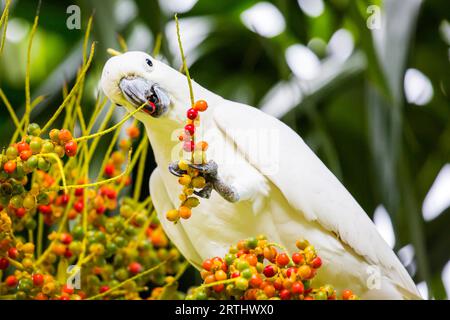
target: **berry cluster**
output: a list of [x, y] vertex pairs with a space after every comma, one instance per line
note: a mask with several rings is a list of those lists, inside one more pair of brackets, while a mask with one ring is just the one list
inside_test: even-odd
[[[88, 182], [80, 178], [80, 167], [75, 160], [72, 164], [65, 162], [64, 173], [67, 181], [74, 185], [67, 194], [58, 187], [62, 176], [56, 165], [57, 158], [65, 160], [64, 155], [72, 157], [76, 154], [76, 142], [68, 130], [50, 130], [50, 139], [41, 139], [38, 125], [31, 124], [27, 135], [19, 142], [10, 146], [1, 156], [0, 187], [0, 272], [0, 296], [18, 299], [30, 299], [43, 300], [47, 299], [74, 300], [98, 296], [108, 299], [140, 299], [141, 295], [156, 298], [165, 293], [165, 287], [172, 282], [184, 262], [178, 251], [167, 238], [152, 208], [150, 199], [140, 202], [124, 196], [119, 199], [119, 193], [122, 186], [130, 184], [131, 178], [127, 175], [118, 177], [126, 160], [126, 156], [134, 140], [140, 137], [139, 129], [133, 125], [127, 129], [128, 137], [120, 141], [118, 150], [114, 151], [105, 163], [103, 173], [108, 178], [118, 178], [91, 188], [81, 187]], [[68, 275], [64, 273], [68, 265], [82, 266], [80, 290], [66, 284]], [[39, 219], [53, 230], [47, 236], [50, 245], [43, 249], [42, 241], [34, 241], [33, 233], [36, 229]], [[160, 264], [156, 271], [140, 276], [143, 272]], [[44, 229], [41, 225], [37, 233], [43, 233]], [[11, 165], [6, 163], [14, 163], [14, 170], [9, 170]], [[149, 290], [148, 284], [155, 288]], [[177, 290], [178, 299], [182, 297]], [[24, 240], [28, 234], [29, 241]]]
[[[264, 236], [240, 241], [229, 249], [229, 253], [224, 258], [216, 257], [203, 261], [201, 275], [203, 283], [200, 287], [192, 289], [186, 299], [218, 299], [261, 300], [270, 299], [293, 300], [337, 300], [336, 290], [330, 285], [325, 285], [314, 289], [313, 280], [322, 264], [322, 260], [316, 253], [314, 247], [305, 240], [296, 241], [296, 245], [299, 250], [290, 256], [286, 252], [275, 249], [280, 245], [268, 242]], [[343, 290], [341, 297], [346, 300], [353, 300], [358, 298], [349, 290]]]
[[[60, 177], [53, 177], [48, 174], [54, 166], [58, 158], [63, 158], [66, 154], [69, 158], [75, 156], [77, 152], [77, 144], [68, 130], [62, 129], [61, 130], [53, 129], [50, 133], [50, 139], [44, 139], [40, 137], [40, 129], [38, 125], [33, 123], [28, 126], [27, 134], [18, 142], [11, 145], [0, 154], [0, 211], [5, 210], [13, 220], [16, 231], [19, 231], [25, 228], [33, 230], [36, 225], [33, 217], [37, 211], [48, 214], [50, 209], [49, 205], [55, 196], [54, 192], [49, 191], [50, 187], [54, 184], [56, 179], [60, 180]], [[34, 172], [36, 174], [32, 180], [30, 178]]]
[[178, 163], [178, 168], [185, 173], [178, 179], [179, 184], [183, 186], [183, 190], [179, 197], [181, 203], [178, 209], [169, 210], [166, 214], [166, 217], [169, 221], [176, 222], [181, 218], [186, 219], [190, 218], [193, 208], [199, 205], [199, 199], [193, 196], [194, 192], [194, 189], [202, 189], [206, 183], [205, 177], [201, 176], [198, 170], [190, 167], [189, 164], [202, 164], [206, 163], [206, 151], [208, 147], [208, 143], [204, 141], [195, 142], [195, 132], [200, 123], [200, 119], [199, 112], [203, 112], [207, 110], [208, 106], [206, 101], [202, 100], [198, 100], [187, 112], [187, 119], [183, 134], [179, 135], [179, 139], [183, 144], [183, 149], [188, 156], [187, 159], [181, 159]]

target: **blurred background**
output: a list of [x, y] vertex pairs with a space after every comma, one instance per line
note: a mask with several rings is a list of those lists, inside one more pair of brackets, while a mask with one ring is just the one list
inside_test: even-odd
[[[157, 35], [162, 34], [162, 45], [159, 57], [177, 68], [181, 65], [172, 14], [179, 13], [182, 36], [190, 72], [198, 83], [226, 98], [255, 106], [280, 119], [297, 131], [354, 196], [374, 221], [379, 231], [407, 268], [425, 298], [445, 299], [450, 293], [450, 2], [445, 0], [370, 1], [360, 0], [277, 0], [269, 1], [247, 0], [122, 0], [56, 1], [42, 0], [39, 25], [32, 48], [31, 79], [32, 98], [43, 94], [47, 98], [32, 111], [32, 121], [43, 125], [62, 101], [62, 87], [64, 83], [72, 84], [82, 60], [82, 42], [88, 18], [94, 12], [94, 24], [91, 39], [98, 42], [94, 63], [89, 72], [82, 106], [86, 115], [90, 114], [99, 92], [98, 82], [103, 64], [108, 57], [107, 48], [119, 49], [118, 34], [125, 39], [129, 49], [152, 52]], [[28, 39], [38, 2], [33, 0], [13, 0], [6, 35], [5, 46], [0, 58], [0, 87], [5, 93], [19, 116], [24, 112], [25, 97], [24, 88]], [[7, 146], [14, 128], [4, 105], [0, 101], [0, 147]], [[148, 176], [154, 167], [153, 157], [150, 153], [146, 171]], [[124, 114], [118, 109], [112, 122], [117, 122]], [[98, 166], [103, 156], [99, 153], [100, 158], [93, 162], [93, 167]], [[79, 13], [79, 29], [74, 14]], [[0, 0], [2, 10], [6, 0]]]

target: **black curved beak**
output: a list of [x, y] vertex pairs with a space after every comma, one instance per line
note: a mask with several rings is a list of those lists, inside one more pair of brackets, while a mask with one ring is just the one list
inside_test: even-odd
[[141, 77], [128, 77], [122, 79], [119, 84], [122, 93], [127, 100], [136, 107], [138, 107], [145, 103], [146, 104], [142, 111], [156, 118], [166, 113], [170, 103], [170, 99], [167, 93], [155, 83], [153, 83]]

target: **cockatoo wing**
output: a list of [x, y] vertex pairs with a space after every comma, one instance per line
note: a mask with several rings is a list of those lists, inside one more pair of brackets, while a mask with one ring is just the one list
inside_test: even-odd
[[[293, 214], [301, 215], [309, 221], [316, 221], [325, 229], [335, 234], [337, 238], [357, 254], [367, 261], [369, 265], [375, 265], [382, 269], [384, 275], [403, 291], [407, 292], [410, 298], [416, 298], [419, 294], [411, 278], [394, 253], [380, 236], [371, 220], [356, 201], [340, 182], [294, 131], [279, 120], [268, 115], [255, 108], [226, 100], [215, 108], [214, 119], [220, 129], [229, 138], [236, 144], [237, 148], [253, 166], [262, 172], [267, 171], [267, 162], [248, 150], [248, 141], [246, 136], [241, 134], [243, 128], [256, 132], [262, 129], [271, 129], [278, 137], [278, 143], [271, 144], [269, 151], [278, 156], [278, 169], [266, 176], [281, 192], [291, 207]], [[295, 228], [295, 224], [279, 226], [281, 228]]]

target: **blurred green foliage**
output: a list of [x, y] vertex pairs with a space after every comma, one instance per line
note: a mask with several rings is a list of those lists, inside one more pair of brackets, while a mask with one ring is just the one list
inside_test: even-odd
[[[449, 21], [450, 1], [410, 1], [395, 5], [395, 1], [341, 0], [324, 1], [324, 12], [316, 18], [306, 15], [295, 0], [275, 0], [269, 1], [282, 13], [286, 26], [282, 33], [269, 39], [248, 29], [241, 21], [241, 13], [260, 1], [254, 0], [232, 0], [220, 1], [200, 0], [187, 12], [181, 13], [180, 18], [207, 18], [210, 28], [202, 25], [193, 29], [197, 32], [208, 31], [191, 53], [195, 58], [189, 69], [197, 82], [228, 99], [237, 100], [255, 106], [261, 106], [269, 90], [281, 81], [293, 81], [298, 84], [303, 97], [280, 118], [297, 131], [337, 176], [371, 216], [377, 206], [383, 204], [391, 216], [396, 236], [395, 251], [410, 243], [415, 247], [415, 268], [410, 269], [416, 282], [426, 281], [433, 297], [441, 299], [446, 296], [441, 277], [443, 267], [450, 260], [450, 208], [429, 223], [422, 219], [422, 202], [441, 168], [450, 161], [449, 55], [450, 45], [440, 31], [443, 21]], [[67, 9], [74, 2], [65, 0], [54, 1], [44, 0], [41, 5], [39, 27], [32, 50], [31, 81], [33, 97], [43, 94], [47, 97], [33, 112], [32, 120], [44, 124], [61, 100], [62, 83], [72, 84], [81, 61], [82, 38], [88, 17], [94, 12], [93, 40], [98, 41], [98, 51], [86, 85], [86, 93], [82, 106], [88, 115], [98, 92], [98, 81], [109, 47], [120, 49], [117, 34], [123, 35], [131, 49], [151, 51], [157, 34], [163, 34], [161, 55], [176, 67], [179, 59], [166, 36], [167, 26], [173, 19], [173, 13], [161, 6], [164, 0], [84, 0], [74, 1], [81, 9], [82, 30], [70, 30], [66, 27]], [[15, 0], [11, 9], [9, 26], [11, 35], [0, 58], [0, 85], [20, 116], [24, 110], [24, 80], [27, 42], [38, 1]], [[286, 60], [285, 50], [293, 44], [308, 46], [323, 63], [330, 57], [326, 46], [335, 32], [342, 28], [351, 32], [354, 43], [353, 55], [332, 70], [333, 78], [318, 83], [296, 81]], [[428, 77], [433, 88], [433, 97], [425, 106], [419, 106], [407, 103], [403, 90], [403, 81], [406, 68], [416, 68]], [[366, 25], [369, 14], [366, 9], [375, 4], [384, 8], [382, 18], [387, 22], [384, 49], [376, 50], [372, 33]], [[5, 147], [14, 128], [5, 108], [0, 103], [0, 145]], [[155, 164], [150, 156], [147, 175]]]

